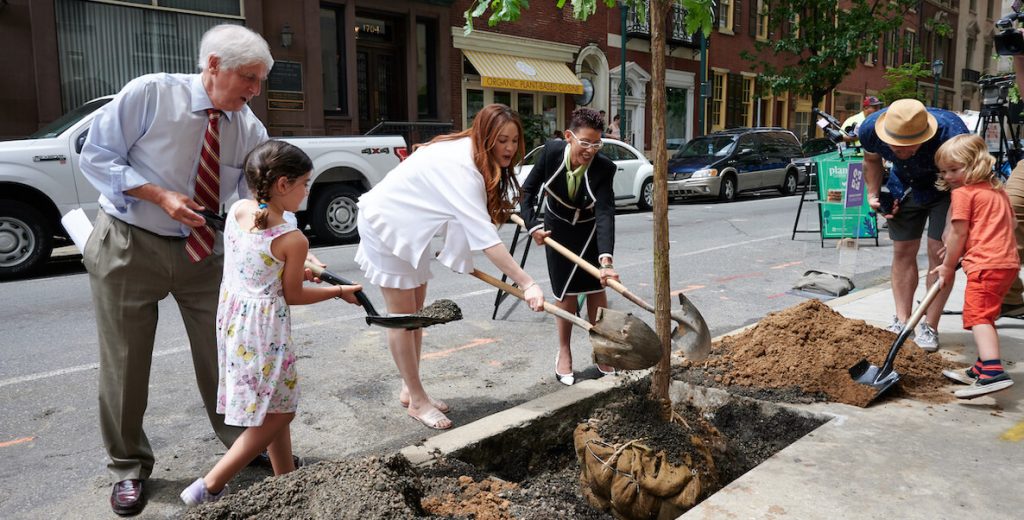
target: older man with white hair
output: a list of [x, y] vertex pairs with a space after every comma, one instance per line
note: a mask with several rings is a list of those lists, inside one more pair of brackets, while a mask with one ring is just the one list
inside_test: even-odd
[[199, 74], [148, 74], [130, 81], [94, 119], [81, 155], [81, 169], [88, 180], [100, 191], [100, 212], [83, 254], [91, 284], [100, 341], [99, 410], [102, 436], [110, 459], [108, 466], [116, 481], [110, 499], [112, 510], [119, 515], [137, 514], [144, 506], [143, 484], [154, 468], [154, 454], [143, 428], [159, 302], [171, 294], [177, 303], [189, 338], [197, 383], [211, 424], [220, 440], [229, 447], [243, 429], [226, 425], [216, 411], [218, 367], [215, 319], [223, 264], [222, 241], [199, 212], [204, 209], [219, 213], [221, 204], [236, 194], [249, 195], [241, 169], [246, 153], [269, 138], [266, 129], [246, 104], [259, 93], [273, 63], [267, 42], [258, 34], [240, 25], [219, 25], [206, 32], [200, 44]]

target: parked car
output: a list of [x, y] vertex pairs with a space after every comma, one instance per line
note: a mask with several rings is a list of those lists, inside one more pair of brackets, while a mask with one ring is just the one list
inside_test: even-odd
[[[641, 152], [627, 143], [614, 139], [604, 138], [600, 152], [615, 163], [617, 168], [613, 183], [613, 190], [615, 194], [616, 206], [636, 205], [640, 210], [646, 211], [651, 209], [653, 202], [653, 165]], [[526, 180], [539, 155], [542, 146], [538, 146], [528, 153], [516, 168], [516, 177], [521, 185]]]
[[[81, 206], [92, 219], [98, 209], [99, 193], [79, 171], [79, 157], [95, 113], [114, 97], [106, 96], [88, 102], [24, 139], [0, 142], [0, 279], [25, 274], [49, 259], [55, 237], [68, 237], [60, 221], [61, 216]], [[335, 137], [290, 137], [283, 139], [301, 148], [310, 156], [314, 165], [310, 194], [297, 214], [300, 224], [309, 223], [315, 234], [327, 242], [349, 241], [357, 238], [356, 205], [359, 196], [374, 186], [406, 156], [406, 144], [403, 136], [339, 136]]]
[[739, 128], [721, 131], [691, 140], [668, 161], [668, 192], [670, 197], [716, 197], [722, 201], [733, 201], [740, 192], [764, 189], [776, 189], [787, 195], [796, 192], [800, 171], [792, 162], [793, 158], [803, 156], [799, 141], [793, 133], [781, 128]]

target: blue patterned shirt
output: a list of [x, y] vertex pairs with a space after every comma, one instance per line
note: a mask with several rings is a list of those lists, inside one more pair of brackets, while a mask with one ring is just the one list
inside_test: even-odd
[[892, 165], [887, 186], [891, 194], [897, 199], [902, 197], [907, 187], [912, 188], [913, 199], [923, 205], [948, 195], [935, 187], [935, 183], [938, 179], [938, 169], [934, 161], [935, 152], [944, 142], [957, 135], [969, 133], [961, 117], [952, 112], [936, 108], [927, 108], [928, 112], [936, 118], [938, 126], [936, 134], [922, 145], [914, 155], [905, 160], [898, 159], [888, 144], [877, 137], [875, 130], [875, 123], [880, 115], [888, 110], [884, 109], [869, 115], [858, 128], [858, 136], [864, 151], [878, 154], [885, 160], [891, 161]]

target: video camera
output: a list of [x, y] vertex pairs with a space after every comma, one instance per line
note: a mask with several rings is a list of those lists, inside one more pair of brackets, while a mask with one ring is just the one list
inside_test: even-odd
[[842, 144], [844, 136], [852, 136], [848, 132], [843, 129], [840, 122], [836, 118], [829, 114], [816, 108], [812, 108], [812, 114], [820, 118], [824, 124], [820, 123], [817, 125], [821, 127], [827, 138], [835, 144]]
[[993, 38], [997, 55], [1008, 56], [1024, 54], [1024, 34], [1017, 27], [1018, 22], [1024, 21], [1024, 14], [1020, 13], [1021, 1], [1017, 0], [1012, 5], [1013, 12], [1004, 16], [995, 22], [995, 27], [998, 31]]
[[1015, 80], [1015, 74], [1009, 73], [996, 76], [984, 76], [979, 79], [978, 83], [982, 91], [982, 102], [983, 106], [1001, 106], [1006, 104], [1008, 100], [1009, 90], [1013, 87]]

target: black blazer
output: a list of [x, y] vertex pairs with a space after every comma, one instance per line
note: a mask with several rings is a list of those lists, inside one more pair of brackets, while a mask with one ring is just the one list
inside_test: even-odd
[[[549, 210], [571, 219], [572, 209], [579, 209], [584, 216], [594, 215], [595, 219], [598, 254], [614, 254], [615, 217], [615, 198], [613, 190], [613, 178], [616, 172], [616, 164], [599, 152], [593, 159], [585, 174], [585, 184], [578, 188], [574, 199], [569, 200], [565, 169], [551, 182], [547, 182], [557, 172], [564, 161], [565, 148], [569, 142], [562, 140], [551, 140], [545, 144], [527, 179], [522, 186], [522, 199], [520, 205], [520, 213], [530, 231], [543, 224], [536, 219], [538, 202], [543, 200], [547, 193], [541, 193], [542, 185], [548, 183], [547, 189], [561, 200], [570, 204], [574, 208], [567, 208], [556, 200], [549, 200]], [[557, 242], [559, 237], [551, 236]]]

